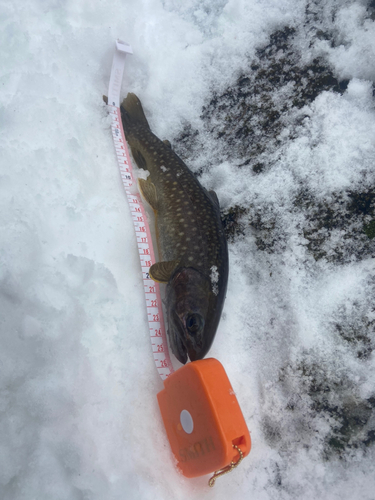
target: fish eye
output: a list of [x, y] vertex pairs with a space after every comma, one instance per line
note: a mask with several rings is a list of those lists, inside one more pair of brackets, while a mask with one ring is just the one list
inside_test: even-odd
[[196, 335], [203, 326], [204, 322], [204, 321], [201, 315], [193, 313], [188, 315], [185, 322], [188, 333], [192, 335]]

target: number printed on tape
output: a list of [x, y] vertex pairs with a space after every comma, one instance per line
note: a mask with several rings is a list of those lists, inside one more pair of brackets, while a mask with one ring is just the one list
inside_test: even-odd
[[155, 260], [150, 231], [147, 219], [140, 195], [135, 195], [128, 190], [133, 184], [132, 166], [122, 127], [120, 109], [117, 107], [109, 105], [111, 115], [113, 120], [112, 133], [119, 167], [121, 176], [127, 197], [134, 225], [143, 276], [150, 333], [152, 347], [155, 363], [162, 380], [165, 380], [174, 370], [170, 359], [161, 306], [160, 290], [159, 285], [150, 279], [149, 269]]

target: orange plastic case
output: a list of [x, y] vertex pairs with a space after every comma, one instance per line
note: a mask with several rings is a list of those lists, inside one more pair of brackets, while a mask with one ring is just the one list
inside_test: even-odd
[[210, 358], [189, 363], [176, 371], [164, 381], [164, 389], [157, 395], [159, 405], [169, 441], [181, 472], [187, 477], [195, 477], [210, 473], [229, 465], [232, 460], [237, 462], [239, 453], [232, 445], [237, 445], [243, 453], [244, 458], [251, 450], [251, 438], [238, 402], [222, 364], [214, 358]]

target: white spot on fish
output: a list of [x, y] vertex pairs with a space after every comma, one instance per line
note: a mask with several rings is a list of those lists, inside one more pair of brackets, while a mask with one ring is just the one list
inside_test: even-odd
[[188, 259], [189, 261], [193, 261], [194, 260], [192, 256], [189, 256]]
[[164, 171], [164, 173], [169, 169], [167, 168], [163, 165], [160, 166], [160, 167], [163, 173]]
[[219, 278], [219, 274], [217, 268], [217, 266], [213, 266], [209, 269], [211, 270], [210, 279], [211, 280], [212, 292], [217, 296], [219, 292], [218, 284]]

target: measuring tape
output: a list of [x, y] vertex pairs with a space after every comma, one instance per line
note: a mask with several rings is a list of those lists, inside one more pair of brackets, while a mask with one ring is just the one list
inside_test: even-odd
[[135, 183], [132, 166], [122, 124], [119, 99], [126, 55], [133, 53], [131, 46], [117, 39], [115, 53], [113, 58], [108, 95], [108, 107], [112, 120], [112, 133], [120, 172], [133, 220], [142, 271], [150, 335], [154, 360], [160, 376], [164, 380], [171, 375], [174, 371], [170, 357], [163, 318], [161, 297], [159, 284], [153, 281], [149, 275], [149, 268], [156, 262], [149, 225], [140, 194], [131, 188]]

